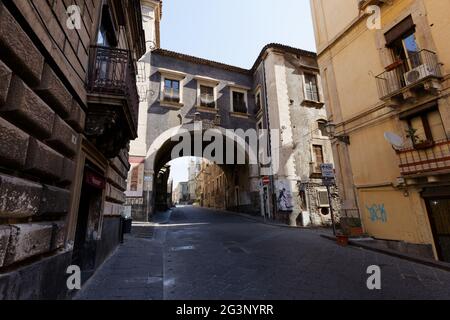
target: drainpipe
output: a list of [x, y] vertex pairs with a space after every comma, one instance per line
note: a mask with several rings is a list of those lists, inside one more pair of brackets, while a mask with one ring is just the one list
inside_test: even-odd
[[[265, 107], [264, 105], [266, 127], [268, 131], [268, 150], [269, 155], [267, 156], [272, 157], [272, 147], [270, 129], [270, 124], [269, 113], [268, 100], [267, 85], [266, 74], [265, 61], [266, 63], [265, 57], [262, 62], [263, 76], [264, 87]], [[269, 195], [271, 197], [271, 201], [273, 206], [274, 214], [272, 214], [270, 208], [268, 208], [269, 210], [269, 218], [273, 218], [277, 210], [277, 204], [274, 198], [275, 189], [275, 185], [273, 173], [272, 162], [271, 165], [271, 171], [272, 175], [268, 178], [270, 178], [270, 187], [271, 189]]]

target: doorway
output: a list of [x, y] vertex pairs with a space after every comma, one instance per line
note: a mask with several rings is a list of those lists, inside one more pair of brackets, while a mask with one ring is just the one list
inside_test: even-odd
[[271, 217], [270, 209], [269, 196], [269, 188], [268, 186], [264, 186], [263, 189], [262, 199], [263, 205], [262, 203], [263, 212], [263, 216], [270, 219]]
[[443, 198], [431, 198], [427, 199], [427, 206], [435, 243], [439, 258], [441, 261], [450, 262], [450, 196]]
[[97, 173], [93, 166], [86, 162], [81, 191], [79, 208], [76, 229], [72, 259], [72, 264], [77, 265], [83, 270], [90, 270], [95, 268], [95, 244], [99, 237], [99, 233], [101, 229], [101, 215], [103, 195], [103, 190], [105, 186], [105, 181], [104, 177]]

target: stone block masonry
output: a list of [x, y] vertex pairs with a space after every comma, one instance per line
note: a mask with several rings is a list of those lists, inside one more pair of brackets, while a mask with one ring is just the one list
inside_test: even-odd
[[21, 169], [25, 166], [28, 147], [29, 141], [29, 135], [24, 132], [12, 124], [0, 117], [0, 163]]
[[22, 81], [19, 77], [15, 75], [12, 80], [6, 103], [0, 109], [0, 113], [10, 120], [16, 122], [27, 129], [40, 138], [49, 138], [51, 135], [53, 127], [55, 114], [53, 110]]
[[42, 55], [2, 2], [0, 2], [0, 50], [1, 54], [0, 67], [0, 221], [0, 268], [10, 267], [31, 258], [54, 251], [64, 246], [67, 228], [64, 220], [69, 211], [70, 199], [70, 185], [74, 178], [76, 166], [75, 159], [80, 143], [79, 135], [84, 129], [85, 113], [50, 65], [46, 64]]
[[6, 252], [5, 265], [9, 265], [16, 262], [23, 260], [29, 257], [49, 251], [52, 237], [53, 228], [51, 224], [20, 224], [16, 225], [12, 225], [12, 232], [9, 244]]
[[52, 105], [61, 117], [65, 118], [69, 116], [71, 111], [72, 103], [72, 96], [63, 84], [50, 67], [46, 64], [44, 67], [41, 81], [40, 85], [33, 89], [50, 105]]
[[1, 2], [0, 5], [0, 50], [2, 53], [2, 60], [4, 57], [10, 67], [14, 67], [13, 71], [20, 75], [22, 78], [27, 79], [28, 83], [34, 85], [40, 82], [44, 65], [44, 59], [42, 55], [11, 14]]
[[0, 105], [2, 105], [6, 102], [7, 94], [8, 93], [11, 80], [12, 76], [12, 72], [4, 63], [0, 61]]
[[35, 216], [38, 213], [42, 194], [42, 186], [39, 184], [15, 177], [6, 175], [0, 174], [0, 218], [26, 218]]

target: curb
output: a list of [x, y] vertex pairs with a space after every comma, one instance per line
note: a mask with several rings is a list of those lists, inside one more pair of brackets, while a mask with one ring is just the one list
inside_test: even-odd
[[[396, 251], [388, 249], [382, 249], [373, 247], [365, 244], [358, 241], [350, 240], [349, 238], [349, 245], [380, 253], [406, 260], [428, 266], [436, 268], [447, 271], [450, 271], [450, 264], [434, 260], [419, 257], [406, 254]], [[329, 240], [336, 241], [336, 237], [328, 235], [322, 234], [321, 233], [321, 237]]]

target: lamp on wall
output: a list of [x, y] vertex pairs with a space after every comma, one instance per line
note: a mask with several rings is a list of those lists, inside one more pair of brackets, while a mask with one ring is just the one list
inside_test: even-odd
[[350, 139], [348, 135], [336, 135], [336, 124], [335, 124], [331, 122], [327, 122], [327, 123], [325, 126], [326, 131], [328, 135], [331, 139], [336, 139], [348, 145], [350, 145]]

